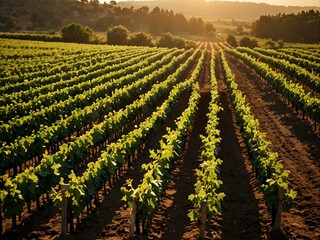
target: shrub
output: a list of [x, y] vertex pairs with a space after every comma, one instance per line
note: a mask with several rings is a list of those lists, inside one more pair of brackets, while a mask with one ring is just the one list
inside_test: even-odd
[[159, 47], [163, 47], [174, 48], [174, 47], [181, 48], [191, 48], [195, 47], [195, 44], [189, 41], [187, 41], [179, 37], [176, 37], [174, 36], [170, 33], [164, 33], [162, 34], [161, 34], [160, 38], [157, 43], [158, 48]]
[[227, 43], [234, 47], [237, 47], [238, 45], [238, 43], [234, 35], [230, 34], [229, 33], [226, 39]]
[[161, 34], [160, 38], [157, 43], [157, 46], [160, 47], [166, 47], [171, 48], [175, 47], [175, 44], [173, 35], [170, 33], [165, 33]]
[[266, 47], [274, 49], [275, 47], [276, 49], [275, 43], [276, 42], [271, 39], [268, 39], [268, 40], [265, 44]]
[[128, 40], [128, 45], [135, 46], [147, 46], [151, 47], [154, 46], [153, 39], [151, 35], [147, 33], [142, 32], [139, 32], [131, 34]]
[[277, 47], [279, 48], [283, 48], [285, 45], [284, 41], [281, 39], [280, 38], [277, 42]]
[[11, 16], [0, 16], [0, 31], [7, 31], [14, 30], [18, 28], [18, 25], [14, 18]]
[[257, 40], [254, 39], [247, 36], [245, 36], [241, 38], [239, 42], [239, 46], [247, 47], [249, 48], [253, 48], [258, 47], [258, 45]]
[[126, 45], [128, 41], [128, 38], [129, 32], [127, 28], [121, 25], [119, 25], [109, 29], [107, 32], [107, 44], [114, 45]]
[[95, 34], [92, 29], [86, 26], [81, 26], [83, 25], [79, 24], [72, 23], [62, 28], [61, 31], [62, 40], [68, 42], [85, 43], [89, 43], [94, 41], [96, 37]]

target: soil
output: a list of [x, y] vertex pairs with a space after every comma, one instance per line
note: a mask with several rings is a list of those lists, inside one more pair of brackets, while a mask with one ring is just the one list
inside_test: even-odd
[[238, 60], [229, 58], [229, 63], [239, 85], [239, 89], [247, 96], [247, 100], [255, 117], [259, 120], [262, 131], [267, 134], [267, 139], [272, 143], [270, 146], [272, 150], [278, 153], [285, 169], [290, 170], [289, 180], [293, 189], [298, 192], [294, 208], [288, 213], [283, 213], [283, 219], [282, 226], [285, 236], [291, 239], [319, 239], [320, 235], [320, 173], [319, 169], [320, 157], [320, 138], [319, 134], [315, 132], [310, 124], [299, 117], [299, 115], [265, 82], [254, 72]]
[[[222, 215], [214, 217], [210, 225], [207, 229], [207, 239], [221, 239], [225, 240], [242, 239], [250, 240], [263, 239], [320, 239], [320, 180], [319, 162], [320, 150], [320, 136], [307, 121], [303, 120], [281, 97], [254, 72], [236, 59], [227, 58], [240, 89], [244, 92], [255, 116], [259, 120], [262, 131], [266, 132], [268, 141], [272, 142], [271, 149], [278, 153], [285, 169], [290, 170], [290, 179], [291, 186], [298, 194], [294, 208], [288, 213], [283, 213], [282, 232], [272, 232], [271, 214], [266, 205], [263, 196], [259, 191], [259, 183], [252, 168], [244, 141], [236, 121], [233, 107], [231, 103], [223, 72], [220, 55], [216, 52], [216, 76], [218, 81], [220, 102], [223, 109], [219, 114], [220, 121], [219, 128], [222, 141], [220, 145], [221, 150], [219, 156], [223, 161], [220, 178], [224, 182], [221, 189], [226, 195], [222, 205]], [[2, 239], [127, 239], [129, 231], [128, 221], [130, 210], [125, 202], [121, 201], [122, 195], [120, 189], [125, 183], [127, 179], [132, 179], [136, 186], [142, 178], [141, 165], [149, 161], [149, 150], [158, 148], [161, 137], [166, 131], [166, 127], [174, 127], [174, 121], [186, 107], [191, 92], [186, 90], [169, 118], [147, 144], [145, 149], [133, 163], [131, 167], [124, 170], [116, 182], [108, 186], [107, 195], [100, 194], [100, 204], [92, 214], [88, 214], [76, 229], [74, 234], [69, 234], [64, 237], [59, 236], [61, 220], [58, 211], [49, 204], [46, 208], [35, 212], [16, 229], [5, 234]], [[201, 162], [201, 143], [200, 134], [205, 134], [206, 116], [210, 99], [209, 66], [210, 55], [207, 54], [199, 79], [201, 94], [199, 109], [195, 115], [193, 124], [189, 131], [185, 148], [174, 166], [170, 182], [159, 203], [159, 210], [155, 215], [146, 235], [137, 235], [135, 239], [197, 239], [199, 235], [198, 223], [190, 221], [187, 215], [192, 207], [188, 197], [194, 190], [194, 184], [196, 180], [195, 171]]]
[[223, 161], [220, 178], [223, 181], [222, 190], [226, 195], [222, 205], [221, 228], [222, 228], [221, 239], [266, 239], [271, 225], [271, 218], [262, 194], [258, 191], [259, 182], [256, 179], [255, 173], [252, 168], [246, 146], [239, 127], [236, 123], [234, 109], [231, 103], [223, 72], [220, 54], [216, 54], [216, 72], [218, 83], [221, 106], [225, 109], [220, 113], [219, 117], [221, 121], [218, 127], [220, 129], [222, 138], [220, 156]]

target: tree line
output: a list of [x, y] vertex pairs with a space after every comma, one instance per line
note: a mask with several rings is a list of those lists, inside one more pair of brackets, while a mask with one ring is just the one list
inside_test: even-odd
[[319, 11], [311, 10], [307, 12], [303, 11], [297, 14], [280, 14], [273, 16], [268, 15], [266, 16], [262, 16], [253, 24], [252, 29], [252, 34], [257, 37], [262, 38], [269, 38], [276, 41], [280, 39], [287, 42], [314, 43], [320, 43], [320, 15]]
[[[191, 48], [196, 46], [194, 43], [175, 36], [168, 32], [166, 33], [162, 33], [158, 39], [154, 39], [151, 34], [144, 32], [130, 32], [126, 27], [122, 25], [118, 25], [110, 28], [106, 33], [106, 44], [113, 45], [145, 46], [154, 47], [154, 46], [163, 47]], [[95, 33], [91, 28], [77, 24], [73, 23], [66, 26], [61, 29], [61, 40], [66, 42], [87, 43], [97, 43], [97, 37]]]
[[[146, 6], [138, 8], [119, 7], [115, 1], [108, 3], [100, 4], [98, 0], [4, 0], [0, 0], [0, 31], [33, 30], [49, 31], [50, 29], [57, 30], [71, 23], [79, 23], [89, 27], [96, 31], [106, 31], [112, 26], [122, 25], [131, 31], [141, 31], [150, 33], [154, 35], [159, 35], [164, 32], [181, 33], [181, 32], [200, 35], [205, 34], [213, 38], [215, 29], [211, 23], [205, 23], [201, 17], [193, 17], [188, 19], [181, 13], [177, 13], [157, 7], [150, 9]], [[29, 22], [25, 21], [29, 18]]]
[[0, 33], [0, 38], [18, 39], [25, 40], [47, 41], [52, 42], [65, 42], [97, 44], [120, 45], [136, 46], [163, 47], [174, 48], [172, 47], [183, 48], [193, 48], [197, 45], [192, 41], [190, 41], [174, 35], [169, 32], [163, 33], [158, 37], [154, 37], [150, 34], [145, 32], [130, 32], [127, 28], [122, 25], [115, 26], [110, 28], [106, 33], [106, 40], [98, 37], [96, 33], [89, 27], [77, 23], [73, 23], [65, 26], [60, 30], [60, 34], [58, 35], [54, 32], [47, 34], [25, 33], [8, 33], [4, 32]]

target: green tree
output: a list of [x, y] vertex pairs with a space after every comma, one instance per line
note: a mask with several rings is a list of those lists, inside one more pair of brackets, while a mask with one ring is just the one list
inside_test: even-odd
[[114, 22], [114, 18], [111, 16], [106, 15], [104, 16], [103, 16], [99, 18], [95, 21], [93, 25], [93, 29], [97, 31], [105, 31], [110, 28], [113, 24]]
[[308, 12], [303, 11], [297, 14], [280, 14], [273, 16], [261, 16], [257, 21], [253, 23], [252, 28], [252, 32], [253, 36], [261, 38], [270, 38], [275, 41], [282, 39], [287, 42], [297, 42], [314, 43], [318, 43], [320, 39], [320, 31], [318, 31], [320, 24], [320, 11], [309, 10]]
[[61, 31], [62, 40], [68, 42], [85, 43], [89, 43], [94, 41], [96, 37], [96, 36], [92, 29], [86, 26], [81, 26], [83, 25], [79, 24], [72, 23], [62, 28]]
[[18, 28], [18, 25], [14, 18], [11, 16], [2, 16], [4, 17], [0, 17], [0, 31], [8, 31], [13, 30]]
[[238, 45], [238, 43], [234, 35], [230, 34], [229, 33], [226, 39], [227, 43], [234, 47], [237, 47]]
[[129, 32], [127, 28], [122, 25], [118, 25], [109, 29], [107, 32], [107, 44], [114, 45], [125, 45], [127, 44]]
[[174, 47], [181, 48], [191, 48], [195, 47], [195, 44], [193, 42], [187, 41], [181, 38], [173, 36], [170, 32], [166, 33], [161, 34], [161, 35], [157, 43], [158, 48], [159, 47], [163, 47], [174, 48]]
[[198, 34], [202, 34], [204, 30], [204, 23], [202, 19], [203, 18], [198, 18], [192, 17], [191, 19], [190, 17], [189, 24], [189, 29], [190, 33]]
[[272, 48], [272, 49], [276, 48], [275, 43], [276, 42], [271, 39], [267, 39], [269, 40], [265, 43], [265, 46], [268, 48]]
[[258, 47], [258, 45], [257, 40], [254, 39], [247, 36], [242, 37], [239, 41], [239, 45], [245, 47], [253, 48]]
[[242, 26], [240, 25], [239, 25], [236, 30], [236, 34], [239, 35], [243, 35], [244, 34], [244, 30]]
[[142, 32], [139, 32], [131, 34], [128, 40], [128, 45], [135, 46], [154, 46], [153, 39], [151, 35], [147, 33]]
[[215, 40], [215, 35], [216, 37], [215, 31], [216, 31], [213, 24], [208, 22], [206, 22], [204, 26], [204, 35], [210, 40]]
[[276, 44], [277, 44], [278, 49], [279, 48], [283, 48], [285, 44], [283, 40], [281, 39], [279, 39]]
[[171, 48], [175, 47], [175, 43], [173, 35], [170, 33], [162, 33], [157, 43], [157, 46], [160, 47], [166, 47]]

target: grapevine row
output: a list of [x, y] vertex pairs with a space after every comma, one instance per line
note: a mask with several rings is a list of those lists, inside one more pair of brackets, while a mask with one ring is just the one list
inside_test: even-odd
[[288, 80], [281, 74], [271, 69], [269, 65], [261, 62], [245, 53], [240, 53], [239, 51], [227, 48], [226, 52], [240, 59], [253, 69], [263, 78], [271, 85], [275, 88], [277, 92], [281, 94], [287, 99], [288, 99], [295, 108], [301, 110], [303, 114], [307, 116], [315, 121], [315, 123], [320, 123], [320, 99], [316, 98], [310, 96], [310, 92], [306, 94], [303, 88], [300, 84], [294, 83]]
[[278, 160], [278, 154], [270, 150], [269, 146], [271, 143], [266, 140], [265, 134], [260, 129], [259, 121], [255, 119], [248, 104], [246, 102], [246, 98], [238, 88], [234, 75], [228, 65], [227, 61], [223, 52], [221, 52], [222, 56], [223, 67], [225, 74], [227, 83], [231, 96], [231, 100], [235, 108], [235, 112], [237, 121], [240, 125], [247, 146], [249, 150], [250, 157], [258, 178], [261, 184], [261, 189], [264, 194], [267, 205], [272, 209], [273, 222], [278, 205], [278, 192], [280, 187], [284, 189], [283, 205], [285, 210], [289, 210], [296, 196], [296, 192], [294, 190], [290, 189], [288, 179], [289, 171], [283, 169], [283, 166], [280, 160]]
[[[14, 89], [9, 92], [15, 91], [15, 88], [19, 89], [24, 86], [23, 82], [30, 81], [34, 81], [34, 79], [39, 78], [48, 77], [46, 76], [54, 75], [75, 69], [79, 70], [89, 66], [97, 62], [101, 62], [107, 59], [114, 59], [119, 53], [124, 52], [123, 49], [116, 48], [112, 51], [110, 51], [103, 54], [103, 52], [98, 52], [100, 56], [96, 53], [90, 53], [80, 54], [79, 58], [75, 58], [75, 56], [71, 56], [70, 58], [63, 58], [64, 63], [61, 66], [61, 61], [50, 64], [40, 64], [41, 58], [38, 62], [35, 57], [33, 59], [34, 63], [33, 64], [37, 63], [37, 69], [39, 64], [42, 67], [36, 71], [32, 71], [33, 69], [30, 63], [22, 62], [20, 67], [18, 61], [14, 61], [14, 63], [19, 66], [19, 69], [17, 73], [1, 79], [0, 84], [1, 88], [0, 89], [2, 91], [12, 89]], [[21, 74], [21, 69], [30, 69], [25, 73]], [[10, 84], [10, 88], [4, 88], [5, 84]], [[42, 81], [38, 81], [36, 86], [40, 86], [41, 82]], [[125, 55], [129, 55], [127, 50]], [[48, 83], [46, 81], [43, 85]]]
[[[69, 72], [66, 72], [62, 74], [58, 74], [44, 78], [37, 78], [32, 81], [27, 81], [22, 83], [18, 83], [18, 85], [24, 85], [27, 87], [26, 91], [16, 89], [10, 93], [5, 93], [6, 89], [12, 87], [10, 85], [3, 87], [4, 94], [1, 96], [0, 101], [1, 105], [18, 102], [28, 101], [39, 95], [44, 94], [58, 90], [78, 84], [92, 79], [104, 74], [108, 73], [112, 71], [118, 71], [125, 67], [129, 67], [131, 64], [135, 64], [144, 58], [156, 53], [151, 52], [147, 52], [145, 56], [134, 53], [135, 58], [123, 57], [130, 60], [123, 63], [119, 62], [119, 59], [114, 59], [97, 64], [93, 66], [90, 66], [79, 71], [77, 70]], [[36, 86], [39, 82], [40, 86]]]
[[260, 53], [260, 48], [258, 51], [252, 50], [249, 48], [240, 47], [236, 49], [242, 53], [246, 53], [257, 59], [260, 61], [264, 62], [279, 69], [290, 76], [292, 76], [296, 78], [311, 88], [318, 92], [320, 92], [320, 78], [312, 73], [311, 73], [305, 69], [295, 64], [293, 64], [285, 60], [272, 57], [264, 55], [266, 50], [262, 50], [263, 53]]
[[[72, 113], [72, 115], [62, 120], [51, 126], [43, 127], [36, 133], [18, 140], [7, 146], [0, 147], [0, 153], [3, 159], [0, 163], [2, 171], [20, 165], [27, 160], [32, 158], [32, 157], [41, 155], [46, 151], [49, 146], [52, 146], [58, 142], [70, 136], [74, 131], [78, 131], [82, 127], [93, 122], [112, 111], [113, 107], [118, 106], [123, 102], [132, 98], [153, 82], [157, 80], [168, 72], [173, 70], [183, 59], [191, 53], [191, 50], [185, 52], [179, 56], [172, 58], [173, 55], [169, 54], [159, 61], [150, 65], [148, 71], [143, 70], [132, 75], [125, 76], [112, 83], [114, 83], [119, 86], [132, 83], [126, 87], [117, 90], [109, 97], [103, 98], [90, 106], [86, 107], [82, 110], [78, 109]], [[163, 62], [167, 62], [171, 60], [170, 64], [168, 64], [159, 69], [159, 67]], [[134, 82], [134, 80], [143, 76], [141, 80]]]
[[218, 125], [219, 121], [218, 114], [222, 109], [219, 105], [219, 97], [217, 80], [215, 74], [215, 56], [213, 51], [212, 53], [210, 65], [211, 100], [209, 106], [209, 111], [207, 114], [208, 120], [206, 128], [206, 136], [201, 136], [203, 148], [201, 154], [203, 163], [201, 164], [201, 168], [196, 170], [196, 174], [198, 179], [194, 186], [196, 190], [194, 194], [189, 195], [189, 199], [193, 204], [194, 209], [192, 209], [188, 215], [191, 221], [201, 221], [203, 204], [205, 204], [206, 212], [208, 216], [206, 220], [209, 224], [212, 217], [216, 213], [221, 214], [221, 203], [226, 195], [222, 192], [218, 192], [220, 185], [221, 187], [222, 182], [219, 178], [219, 167], [222, 163], [222, 160], [217, 158], [219, 148], [219, 144], [221, 140], [220, 136], [220, 132], [218, 129]]
[[[50, 106], [49, 110], [56, 108], [55, 105], [59, 108], [71, 106], [70, 104], [74, 105], [74, 101], [80, 101], [72, 98], [75, 96], [78, 98], [82, 96], [87, 99], [86, 104], [90, 103], [89, 99], [95, 99], [93, 94], [85, 91], [96, 91], [95, 88], [97, 87], [101, 88], [110, 82], [111, 86], [116, 78], [117, 79], [127, 74], [132, 74], [138, 71], [142, 73], [142, 68], [148, 68], [150, 63], [154, 62], [158, 58], [162, 56], [157, 54], [151, 57], [145, 56], [144, 62], [138, 57], [131, 60], [132, 65], [129, 65], [123, 69], [113, 69], [116, 71], [111, 71], [107, 74], [104, 74], [98, 77], [96, 77], [87, 81], [81, 82], [81, 79], [79, 83], [63, 89], [59, 89], [49, 93], [41, 95], [27, 102], [18, 103], [14, 105], [12, 104], [6, 106], [0, 107], [0, 113], [4, 114], [1, 119], [6, 123], [13, 117], [16, 117], [10, 121], [18, 120], [18, 118], [32, 113], [37, 114], [32, 111], [39, 111], [39, 107], [42, 110], [45, 110], [42, 108]], [[80, 94], [84, 92], [86, 96]], [[68, 111], [73, 111], [70, 107]], [[173, 54], [172, 52], [166, 54]], [[60, 113], [62, 116], [63, 114], [61, 111]], [[79, 79], [83, 78], [81, 76]]]
[[[106, 146], [106, 148], [102, 153], [100, 158], [95, 163], [89, 163], [86, 171], [80, 176], [76, 177], [73, 172], [69, 175], [68, 180], [69, 188], [68, 192], [72, 200], [71, 209], [73, 212], [73, 217], [78, 217], [84, 210], [86, 205], [90, 202], [93, 197], [97, 198], [96, 195], [97, 191], [101, 190], [106, 182], [124, 163], [129, 158], [134, 154], [135, 150], [140, 148], [150, 136], [168, 116], [169, 112], [173, 110], [175, 104], [178, 100], [181, 94], [186, 88], [190, 86], [191, 81], [185, 81], [175, 86], [171, 91], [166, 101], [149, 117], [140, 123], [139, 127], [124, 135], [116, 142], [114, 142]], [[53, 194], [56, 206], [60, 206], [61, 202], [60, 193], [53, 191]], [[166, 81], [157, 86], [162, 89], [167, 88], [172, 84], [167, 85], [168, 81]], [[177, 80], [172, 77], [169, 81], [174, 82]]]
[[[0, 112], [1, 116], [0, 120], [6, 123], [13, 118], [21, 117], [30, 114], [31, 111], [35, 111], [41, 108], [49, 106], [54, 103], [57, 103], [61, 101], [65, 100], [96, 86], [103, 83], [109, 79], [100, 77], [91, 78], [90, 75], [84, 74], [73, 79], [78, 81], [73, 85], [67, 86], [61, 89], [53, 89], [49, 85], [44, 87], [37, 90], [33, 89], [28, 90], [23, 92], [16, 92], [12, 94], [3, 95], [0, 101], [2, 100], [3, 106], [0, 106]], [[120, 70], [109, 68], [110, 72], [101, 76], [112, 76], [117, 73], [119, 74]], [[48, 88], [49, 92], [45, 92], [38, 96], [38, 90], [41, 91]], [[15, 102], [16, 97], [17, 98], [22, 95], [24, 95], [19, 102]], [[126, 69], [131, 69], [133, 66], [122, 66]], [[115, 60], [119, 63], [124, 60], [120, 58], [120, 59]], [[129, 56], [126, 60], [130, 60], [133, 56]], [[113, 61], [111, 65], [115, 65], [118, 63]], [[132, 62], [133, 65], [137, 65], [139, 62], [135, 64]], [[118, 75], [114, 76], [118, 78]], [[32, 96], [35, 92], [36, 94]], [[51, 89], [54, 91], [50, 91]]]
[[[152, 161], [148, 164], [142, 166], [145, 172], [142, 182], [135, 189], [132, 185], [132, 180], [127, 180], [126, 186], [122, 187], [121, 190], [124, 195], [123, 200], [127, 202], [132, 207], [134, 201], [136, 203], [140, 218], [136, 222], [142, 221], [142, 225], [145, 226], [145, 222], [150, 223], [153, 215], [157, 209], [159, 200], [163, 192], [170, 177], [170, 173], [172, 168], [172, 163], [178, 156], [183, 146], [188, 128], [191, 126], [192, 119], [198, 108], [198, 104], [200, 99], [200, 93], [199, 84], [195, 82], [199, 75], [203, 62], [204, 56], [204, 52], [203, 52], [194, 71], [188, 81], [193, 83], [193, 91], [189, 101], [188, 107], [176, 121], [177, 128], [173, 130], [168, 127], [167, 134], [163, 136], [160, 142], [160, 149], [150, 151], [150, 158]], [[139, 231], [137, 227], [136, 231]]]
[[[97, 98], [105, 96], [109, 91], [114, 89], [117, 85], [121, 85], [126, 82], [123, 78], [133, 80], [146, 74], [150, 73], [159, 67], [163, 62], [160, 60], [150, 65], [149, 64], [165, 54], [161, 53], [162, 54], [157, 54], [139, 63], [125, 69], [114, 72], [107, 75], [101, 76], [91, 81], [88, 83], [80, 86], [85, 88], [93, 83], [93, 87], [97, 84], [107, 82], [96, 89], [84, 93], [75, 98], [69, 98], [66, 100], [41, 109], [39, 111], [33, 112], [29, 115], [12, 119], [8, 123], [0, 125], [0, 131], [1, 135], [0, 140], [6, 142], [10, 142], [19, 136], [24, 136], [38, 130], [43, 125], [49, 125], [58, 120], [63, 116], [70, 113], [78, 108], [82, 108], [93, 103]], [[108, 80], [121, 77], [121, 76], [125, 76], [119, 80], [108, 82]], [[73, 86], [70, 90], [76, 89], [78, 86]], [[166, 57], [164, 62], [168, 61]], [[107, 89], [103, 87], [107, 85]]]
[[310, 61], [318, 63], [320, 62], [320, 52], [318, 52], [314, 49], [310, 50], [294, 49], [290, 49], [282, 48], [284, 49], [280, 49], [280, 51], [294, 56], [299, 58], [308, 59]]
[[[85, 59], [92, 59], [92, 55], [97, 56], [98, 59], [104, 55], [118, 50], [106, 49], [106, 53], [102, 52], [100, 48], [100, 50], [84, 51], [74, 51], [70, 56], [65, 56], [61, 54], [55, 55], [51, 55], [44, 58], [38, 57], [15, 59], [3, 59], [6, 57], [0, 60], [0, 69], [3, 71], [0, 76], [4, 78], [10, 77], [15, 74], [19, 76], [13, 76], [13, 82], [23, 81], [24, 77], [22, 76], [29, 76], [29, 74], [36, 72], [45, 71], [40, 74], [47, 74], [51, 72], [52, 69], [54, 73], [60, 68], [57, 66], [59, 62], [66, 64], [74, 63], [75, 67], [79, 68], [81, 62]], [[0, 86], [3, 86], [6, 81], [0, 80]], [[124, 49], [119, 47], [118, 51], [122, 51]], [[2, 48], [3, 52], [7, 50]], [[25, 49], [21, 49], [22, 52]], [[50, 69], [48, 72], [48, 68]]]
[[15, 43], [14, 47], [11, 45], [1, 56], [4, 58], [9, 60], [12, 59], [24, 58], [25, 59], [37, 57], [43, 57], [47, 58], [47, 57], [63, 55], [64, 56], [70, 56], [76, 54], [80, 54], [86, 51], [97, 51], [101, 50], [101, 46], [97, 45], [92, 45], [82, 46], [80, 50], [77, 44], [63, 43], [51, 42], [53, 43], [46, 42], [46, 47], [43, 46], [43, 42], [35, 41], [32, 42], [33, 47], [25, 47], [25, 41], [17, 40], [11, 40], [9, 41], [5, 39], [0, 39], [1, 48], [5, 48], [5, 44], [1, 44], [4, 42], [8, 42], [10, 44]]
[[301, 57], [293, 56], [285, 53], [274, 50], [269, 49], [255, 48], [254, 50], [259, 52], [265, 55], [274, 57], [277, 59], [279, 59], [288, 60], [291, 64], [295, 64], [314, 73], [315, 74], [320, 74], [320, 63], [319, 63], [305, 59], [307, 58]]
[[[176, 80], [177, 76], [189, 66], [194, 55], [187, 60], [179, 69], [178, 75], [173, 74], [167, 81], [156, 84], [148, 93], [141, 95], [139, 99], [129, 105], [124, 109], [109, 115], [104, 121], [96, 125], [89, 131], [85, 134], [77, 138], [72, 143], [61, 145], [59, 151], [52, 155], [45, 156], [37, 167], [32, 167], [19, 174], [12, 179], [8, 178], [5, 174], [0, 181], [2, 201], [2, 207], [6, 217], [14, 217], [22, 212], [25, 202], [28, 206], [31, 201], [36, 201], [40, 195], [47, 192], [58, 183], [61, 177], [65, 177], [70, 170], [74, 169], [84, 159], [86, 154], [90, 149], [103, 142], [106, 137], [112, 136], [115, 132], [120, 130], [126, 123], [155, 102], [157, 97], [162, 94], [164, 89], [169, 89]], [[126, 94], [128, 91], [121, 91], [121, 94]]]

